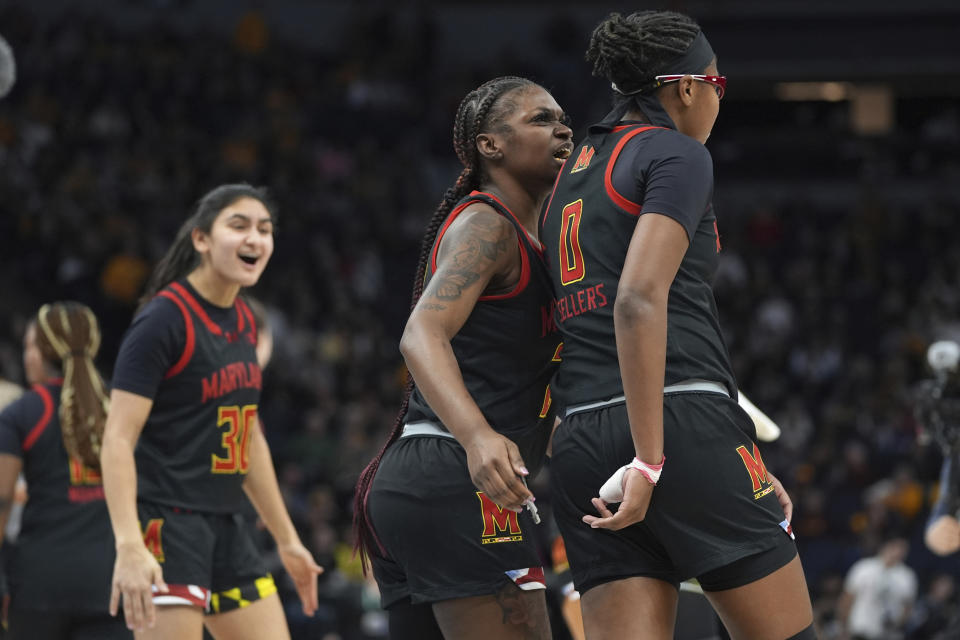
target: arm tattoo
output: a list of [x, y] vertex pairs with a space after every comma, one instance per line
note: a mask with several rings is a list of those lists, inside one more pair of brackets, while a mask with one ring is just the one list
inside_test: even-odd
[[441, 300], [458, 300], [466, 288], [481, 278], [483, 271], [503, 253], [509, 249], [512, 228], [503, 225], [501, 221], [485, 216], [473, 216], [467, 222], [467, 227], [458, 236], [459, 243], [454, 247], [445, 261], [449, 261], [435, 285], [431, 283], [434, 297]]
[[447, 309], [446, 305], [431, 303], [425, 303], [421, 305], [421, 309], [428, 310], [434, 310], [441, 311]]

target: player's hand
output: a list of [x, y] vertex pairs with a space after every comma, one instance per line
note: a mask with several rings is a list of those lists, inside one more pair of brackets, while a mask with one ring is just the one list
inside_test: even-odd
[[529, 474], [516, 445], [512, 440], [490, 429], [464, 445], [467, 455], [469, 473], [474, 484], [499, 506], [520, 513], [525, 502], [533, 499], [533, 495], [527, 488], [521, 478]]
[[949, 515], [944, 515], [937, 518], [927, 527], [924, 537], [926, 546], [935, 554], [943, 556], [948, 555], [960, 549], [960, 522], [955, 518]]
[[163, 579], [161, 566], [142, 542], [123, 544], [118, 547], [113, 574], [109, 611], [111, 616], [117, 615], [121, 598], [127, 627], [138, 632], [154, 626], [156, 619], [153, 598], [153, 585], [162, 593], [166, 593], [168, 588]]
[[792, 521], [793, 509], [792, 501], [782, 484], [769, 470], [767, 474], [774, 487], [774, 491], [777, 498], [783, 511], [788, 524]]
[[586, 515], [581, 519], [593, 528], [601, 528], [613, 530], [619, 530], [643, 520], [649, 507], [655, 485], [651, 483], [637, 470], [630, 468], [625, 471], [623, 478], [624, 495], [618, 510], [615, 514], [609, 510], [606, 502], [597, 496], [591, 500], [601, 517]]
[[317, 564], [309, 551], [305, 548], [301, 542], [297, 541], [294, 543], [278, 546], [279, 556], [288, 574], [292, 579], [301, 602], [304, 615], [312, 616], [318, 608], [318, 596], [317, 577], [324, 572], [323, 568]]

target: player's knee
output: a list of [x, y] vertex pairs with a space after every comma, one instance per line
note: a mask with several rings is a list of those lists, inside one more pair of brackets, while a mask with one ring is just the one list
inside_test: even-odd
[[810, 625], [798, 633], [793, 635], [785, 640], [817, 640], [817, 636], [812, 623]]

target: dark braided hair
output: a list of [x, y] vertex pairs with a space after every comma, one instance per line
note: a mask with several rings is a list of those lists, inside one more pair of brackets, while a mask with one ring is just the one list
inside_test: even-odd
[[[685, 52], [701, 30], [693, 19], [683, 14], [669, 11], [646, 11], [634, 12], [625, 17], [618, 13], [613, 13], [596, 27], [591, 36], [585, 59], [593, 64], [593, 75], [603, 77], [615, 84], [623, 93], [630, 93], [652, 83], [655, 76], [673, 72], [667, 66]], [[615, 102], [619, 104], [634, 97], [614, 92]]]
[[[464, 167], [453, 186], [448, 188], [427, 225], [420, 247], [419, 258], [414, 280], [410, 310], [414, 309], [422, 294], [427, 274], [428, 261], [439, 229], [457, 203], [484, 183], [486, 177], [476, 143], [477, 136], [482, 133], [506, 130], [505, 120], [518, 105], [511, 95], [515, 90], [537, 86], [534, 82], [520, 77], [506, 76], [490, 80], [468, 94], [458, 107], [453, 130], [453, 142], [457, 157]], [[408, 372], [406, 386], [401, 406], [389, 437], [376, 456], [360, 474], [355, 492], [353, 522], [355, 537], [355, 551], [360, 553], [365, 574], [370, 553], [376, 547], [382, 548], [374, 533], [366, 511], [366, 503], [374, 477], [384, 453], [400, 437], [414, 384], [412, 377]]]

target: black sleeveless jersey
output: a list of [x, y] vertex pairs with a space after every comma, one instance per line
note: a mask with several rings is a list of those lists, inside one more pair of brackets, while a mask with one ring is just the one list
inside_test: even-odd
[[29, 496], [23, 511], [20, 533], [9, 555], [9, 581], [13, 601], [16, 606], [49, 611], [103, 612], [108, 605], [114, 553], [113, 537], [99, 472], [69, 457], [63, 445], [59, 417], [61, 381], [35, 386], [0, 413], [0, 451], [21, 458]]
[[736, 384], [720, 328], [711, 283], [718, 264], [719, 237], [712, 207], [713, 169], [708, 150], [697, 141], [671, 129], [627, 124], [613, 127], [596, 125], [561, 170], [555, 189], [541, 222], [541, 235], [556, 297], [554, 316], [564, 341], [563, 361], [553, 386], [554, 399], [561, 407], [604, 400], [623, 394], [614, 331], [613, 309], [620, 275], [638, 218], [649, 211], [673, 218], [686, 229], [690, 243], [669, 292], [665, 386], [694, 378], [724, 383], [736, 398]]
[[[516, 442], [525, 461], [532, 469], [542, 460], [552, 427], [553, 416], [548, 385], [558, 362], [559, 336], [550, 317], [552, 294], [541, 252], [512, 212], [495, 197], [487, 193], [473, 192], [453, 209], [439, 232], [432, 248], [427, 277], [435, 271], [437, 252], [444, 233], [457, 216], [470, 205], [477, 202], [488, 204], [513, 224], [517, 233], [522, 263], [521, 277], [514, 289], [506, 294], [481, 296], [462, 328], [450, 341], [460, 368], [466, 388], [492, 428]], [[416, 387], [411, 397], [406, 420], [410, 422], [427, 420], [440, 424], [439, 420]]]
[[183, 278], [160, 291], [135, 318], [121, 345], [114, 374], [114, 387], [153, 399], [153, 406], [135, 450], [138, 481], [138, 500], [213, 513], [238, 513], [244, 503], [242, 484], [249, 467], [248, 447], [250, 432], [256, 426], [262, 375], [255, 356], [256, 329], [250, 308], [238, 297], [232, 308], [216, 307], [202, 298]]

